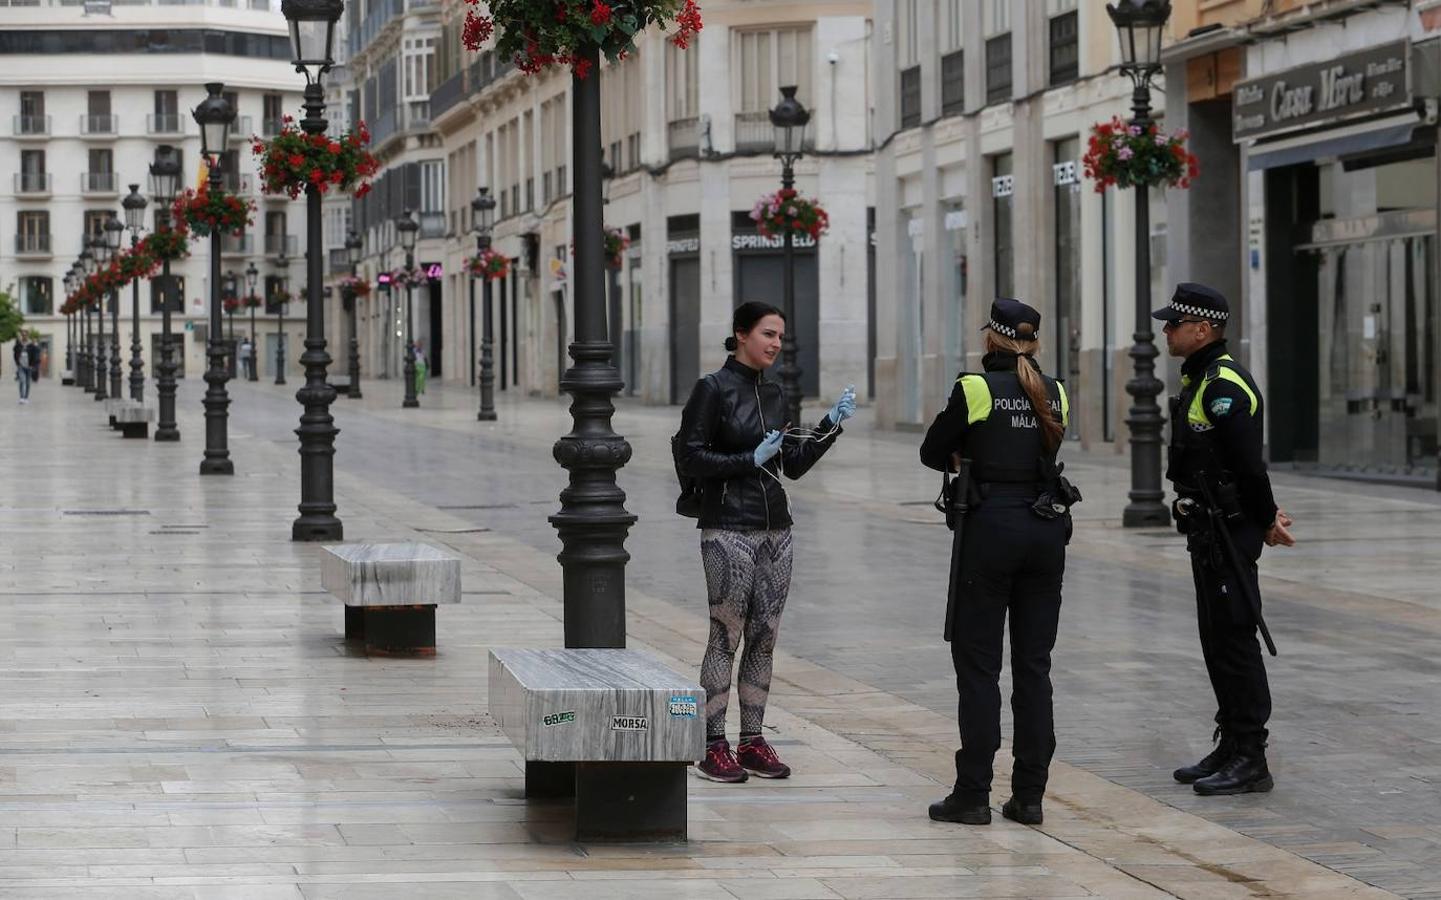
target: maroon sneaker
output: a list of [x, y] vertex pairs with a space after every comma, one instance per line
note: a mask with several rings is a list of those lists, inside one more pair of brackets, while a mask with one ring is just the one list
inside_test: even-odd
[[791, 773], [790, 768], [781, 761], [773, 748], [760, 736], [741, 741], [737, 755], [739, 764], [744, 770], [759, 777], [777, 779], [788, 778]]
[[706, 757], [696, 767], [699, 776], [713, 781], [727, 783], [737, 783], [744, 782], [749, 778], [746, 770], [742, 768], [726, 740], [722, 739], [708, 743]]

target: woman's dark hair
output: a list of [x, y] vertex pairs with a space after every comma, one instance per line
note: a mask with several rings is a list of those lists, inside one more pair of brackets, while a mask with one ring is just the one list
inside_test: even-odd
[[748, 301], [735, 309], [733, 316], [732, 335], [725, 340], [725, 349], [733, 354], [738, 348], [738, 342], [733, 334], [742, 333], [749, 334], [762, 318], [772, 315], [779, 316], [784, 322], [785, 316], [783, 311], [772, 305], [756, 301]]

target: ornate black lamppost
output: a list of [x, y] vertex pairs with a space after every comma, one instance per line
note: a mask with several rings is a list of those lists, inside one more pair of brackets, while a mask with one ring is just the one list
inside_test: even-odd
[[[132, 330], [130, 370], [130, 398], [137, 402], [143, 402], [145, 379], [141, 336], [138, 276], [132, 280]], [[144, 211], [148, 203], [138, 192], [139, 184], [130, 184], [130, 192], [122, 201], [127, 227], [131, 234], [131, 246], [132, 250], [139, 244], [139, 232], [144, 228]]]
[[[624, 491], [616, 484], [616, 473], [631, 457], [631, 446], [612, 429], [613, 398], [623, 386], [618, 370], [612, 365], [612, 346], [607, 338], [606, 317], [601, 163], [600, 78], [572, 75], [572, 123], [574, 166], [574, 341], [568, 350], [575, 364], [562, 376], [560, 387], [572, 395], [572, 431], [558, 440], [552, 451], [557, 462], [569, 472], [569, 485], [560, 492], [561, 510], [549, 518], [564, 546], [558, 557], [563, 569], [564, 642], [566, 647], [625, 647], [625, 566], [629, 559], [623, 543], [636, 517], [626, 512]], [[591, 69], [598, 67], [598, 52], [593, 46], [580, 54]]]
[[[158, 417], [154, 440], [161, 442], [179, 441], [180, 436], [176, 421], [175, 405], [177, 364], [172, 344], [171, 313], [176, 297], [170, 272], [170, 260], [167, 254], [162, 263], [160, 295], [162, 314], [162, 339], [157, 369]], [[171, 230], [170, 220], [171, 206], [178, 191], [181, 172], [181, 154], [174, 146], [162, 145], [156, 148], [155, 159], [149, 168], [151, 194], [157, 203], [157, 230], [167, 232]]]
[[[105, 296], [96, 298], [96, 321], [94, 365], [93, 371], [94, 399], [99, 402], [108, 399], [106, 387], [107, 368], [106, 364], [105, 321]], [[103, 234], [91, 239], [91, 250], [94, 269], [97, 273], [107, 266], [110, 258], [108, 244]]]
[[[782, 346], [782, 356], [779, 374], [787, 405], [789, 419], [793, 424], [801, 421], [801, 371], [797, 359], [797, 341], [798, 323], [795, 307], [794, 240], [792, 233], [788, 229], [784, 236], [783, 265], [783, 306], [787, 321]], [[794, 189], [794, 165], [804, 153], [804, 131], [811, 115], [796, 98], [797, 86], [781, 86], [782, 100], [769, 113], [775, 136], [775, 155], [782, 163], [782, 189]]]
[[[494, 402], [492, 287], [490, 278], [483, 272], [482, 324], [483, 332], [481, 344], [480, 380], [480, 406], [477, 417], [481, 421], [495, 421], [497, 417]], [[496, 202], [489, 194], [488, 187], [481, 187], [472, 203], [473, 227], [477, 234], [477, 260], [491, 247], [493, 216]], [[471, 286], [472, 316], [472, 334], [474, 329], [473, 319], [474, 281], [472, 276]]]
[[[109, 396], [119, 400], [122, 395], [122, 375], [121, 352], [119, 334], [119, 307], [118, 288], [111, 290], [109, 299], [112, 331], [111, 336], [109, 379]], [[122, 247], [125, 225], [112, 211], [104, 226], [105, 233], [104, 238], [108, 251], [108, 260], [115, 260]]]
[[[1128, 504], [1123, 513], [1123, 525], [1130, 527], [1164, 526], [1170, 523], [1170, 512], [1163, 503], [1161, 452], [1163, 418], [1157, 399], [1165, 386], [1155, 375], [1155, 361], [1158, 354], [1151, 328], [1151, 273], [1148, 187], [1138, 183], [1135, 187], [1135, 324], [1134, 343], [1129, 353], [1134, 363], [1134, 375], [1125, 388], [1134, 401], [1126, 420], [1130, 430], [1131, 471], [1132, 481]], [[1160, 59], [1162, 32], [1171, 10], [1170, 0], [1121, 0], [1106, 7], [1119, 35], [1122, 54], [1122, 70], [1133, 82], [1133, 123], [1145, 130], [1151, 125], [1150, 84], [1161, 68]]]
[[[362, 399], [360, 384], [360, 357], [357, 330], [358, 332], [358, 298], [352, 289], [349, 298], [349, 328], [348, 351], [349, 377], [348, 396], [352, 399]], [[351, 279], [355, 278], [363, 250], [363, 239], [352, 229], [347, 235], [345, 246]]]
[[276, 345], [276, 365], [277, 371], [274, 383], [278, 385], [286, 385], [285, 370], [286, 355], [285, 350], [284, 315], [288, 294], [288, 277], [290, 261], [286, 253], [282, 241], [282, 246], [276, 257], [275, 264], [281, 275], [280, 288], [275, 301], [277, 320]]
[[[91, 347], [90, 304], [81, 306], [80, 335], [81, 345], [79, 353], [80, 371], [81, 375], [80, 382], [85, 393], [94, 393]], [[82, 284], [96, 270], [90, 237], [86, 236], [82, 238], [82, 250], [78, 257], [78, 274]]]
[[[210, 332], [207, 344], [208, 367], [204, 377], [208, 386], [204, 400], [206, 427], [206, 446], [200, 468], [200, 474], [233, 474], [234, 468], [228, 452], [228, 409], [226, 348], [223, 336], [221, 281], [221, 231], [218, 227], [211, 230], [209, 291], [210, 295]], [[200, 126], [203, 155], [208, 161], [209, 190], [218, 195], [222, 190], [220, 167], [223, 153], [228, 145], [229, 131], [236, 112], [223, 95], [223, 83], [205, 84], [208, 95], [192, 114]]]
[[257, 301], [256, 287], [259, 272], [252, 260], [247, 266], [244, 273], [247, 287], [245, 302], [250, 311], [250, 339], [251, 349], [248, 362], [247, 381], [258, 381], [258, 366], [256, 362], [258, 350], [256, 327]]
[[[302, 362], [305, 367], [306, 383], [296, 394], [304, 409], [297, 432], [301, 443], [301, 489], [300, 516], [293, 522], [292, 539], [308, 541], [341, 541], [343, 536], [342, 522], [335, 516], [333, 485], [334, 440], [338, 430], [329, 411], [337, 393], [327, 381], [325, 372], [331, 360], [326, 350], [322, 293], [323, 270], [322, 197], [314, 184], [307, 184], [307, 246], [306, 250], [307, 332]], [[333, 44], [336, 24], [344, 8], [343, 0], [283, 0], [282, 11], [289, 24], [295, 68], [306, 77], [303, 99], [306, 114], [300, 124], [306, 135], [321, 135], [326, 129], [324, 88], [320, 79], [333, 65]]]
[[410, 210], [406, 209], [395, 225], [405, 257], [405, 351], [403, 372], [405, 383], [403, 408], [414, 408], [419, 406], [416, 390], [416, 369], [412, 311], [414, 253], [419, 227]]

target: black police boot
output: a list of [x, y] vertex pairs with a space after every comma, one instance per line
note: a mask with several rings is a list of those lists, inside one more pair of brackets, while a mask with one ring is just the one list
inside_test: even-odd
[[1219, 743], [1208, 755], [1195, 764], [1179, 768], [1173, 772], [1173, 779], [1182, 784], [1191, 784], [1201, 779], [1213, 775], [1222, 769], [1236, 754], [1236, 744], [1229, 736], [1221, 735]]
[[1002, 808], [1002, 814], [1005, 818], [1023, 825], [1041, 825], [1043, 821], [1042, 802], [1023, 802], [1013, 797], [1006, 801]]
[[1270, 792], [1273, 788], [1274, 782], [1268, 768], [1263, 747], [1238, 747], [1235, 756], [1214, 774], [1196, 781], [1192, 789], [1198, 794], [1207, 796], [1220, 795], [1232, 795], [1251, 792]]
[[935, 821], [974, 825], [989, 825], [991, 821], [991, 810], [987, 803], [967, 803], [958, 799], [954, 793], [929, 806], [929, 817]]

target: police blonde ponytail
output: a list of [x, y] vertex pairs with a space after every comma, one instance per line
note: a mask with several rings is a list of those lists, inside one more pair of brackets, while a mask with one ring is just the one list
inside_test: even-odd
[[[1017, 373], [1021, 386], [1031, 405], [1042, 432], [1042, 443], [1047, 453], [1053, 453], [1058, 449], [1063, 438], [1064, 430], [1058, 416], [1052, 410], [1044, 379], [1032, 356], [1040, 347], [1039, 339], [1020, 340], [1012, 339], [999, 334], [993, 330], [987, 330], [986, 335], [987, 352], [996, 350], [1017, 355]], [[1028, 322], [1017, 326], [1018, 337], [1029, 338], [1034, 334], [1033, 328]]]

